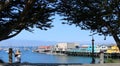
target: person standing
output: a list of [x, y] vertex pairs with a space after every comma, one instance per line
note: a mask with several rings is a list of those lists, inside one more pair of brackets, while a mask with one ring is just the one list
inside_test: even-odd
[[21, 63], [21, 54], [20, 50], [17, 50], [15, 54], [15, 62], [17, 63]]

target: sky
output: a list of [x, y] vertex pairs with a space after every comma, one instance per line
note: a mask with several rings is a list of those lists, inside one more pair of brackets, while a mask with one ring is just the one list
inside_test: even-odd
[[[11, 40], [29, 40], [44, 41], [48, 41], [63, 42], [79, 42], [81, 44], [91, 44], [91, 42], [92, 36], [88, 36], [90, 35], [90, 31], [80, 30], [80, 28], [78, 27], [73, 26], [75, 25], [70, 26], [70, 25], [60, 23], [63, 22], [59, 19], [62, 17], [60, 17], [57, 15], [56, 15], [54, 20], [53, 21], [53, 25], [55, 26], [50, 29], [46, 31], [45, 30], [41, 30], [36, 28], [35, 27], [33, 32], [29, 32], [24, 30], [19, 34], [16, 36], [10, 39], [3, 41], [1, 42], [5, 42], [4, 43]], [[114, 39], [111, 37], [107, 37], [106, 41], [105, 39], [104, 41], [104, 36], [102, 36], [94, 35], [95, 44], [110, 44], [115, 43]]]

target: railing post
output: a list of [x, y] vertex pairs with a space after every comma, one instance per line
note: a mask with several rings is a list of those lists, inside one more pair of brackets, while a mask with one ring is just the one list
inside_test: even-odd
[[12, 63], [12, 51], [13, 53], [12, 48], [9, 48], [9, 54], [8, 52], [9, 56], [9, 63]]
[[104, 52], [102, 51], [100, 51], [100, 64], [103, 64], [104, 62]]

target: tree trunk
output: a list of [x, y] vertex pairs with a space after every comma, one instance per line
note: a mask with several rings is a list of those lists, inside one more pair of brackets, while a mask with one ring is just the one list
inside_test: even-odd
[[119, 36], [118, 38], [116, 31], [118, 30], [111, 29], [113, 28], [109, 25], [107, 25], [108, 29], [112, 35], [117, 45], [117, 46], [119, 49], [120, 51], [120, 41]]

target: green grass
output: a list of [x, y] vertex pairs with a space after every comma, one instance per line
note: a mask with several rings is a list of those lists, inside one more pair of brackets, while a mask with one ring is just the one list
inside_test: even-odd
[[105, 60], [105, 63], [120, 63], [120, 59], [113, 59], [109, 58]]

